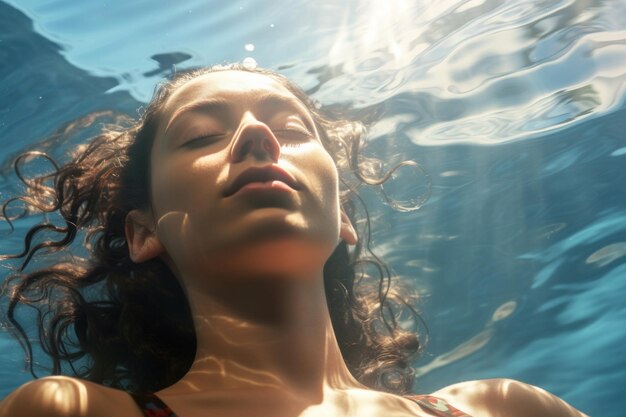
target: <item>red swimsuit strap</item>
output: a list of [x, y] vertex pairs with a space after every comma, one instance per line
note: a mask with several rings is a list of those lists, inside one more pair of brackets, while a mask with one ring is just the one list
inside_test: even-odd
[[428, 395], [414, 395], [405, 397], [414, 401], [426, 411], [438, 417], [472, 417], [469, 415], [454, 407], [442, 399]]

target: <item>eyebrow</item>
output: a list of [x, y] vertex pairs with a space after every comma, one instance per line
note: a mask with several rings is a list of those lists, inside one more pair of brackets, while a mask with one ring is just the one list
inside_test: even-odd
[[[166, 126], [164, 133], [166, 133], [179, 117], [189, 112], [218, 113], [224, 113], [232, 104], [232, 100], [228, 100], [221, 98], [206, 98], [208, 99], [199, 100], [182, 106], [177, 109], [172, 116]], [[295, 97], [271, 93], [267, 93], [255, 99], [257, 105], [260, 109], [269, 108], [285, 109], [290, 108], [297, 108], [302, 112], [309, 113], [305, 105]]]

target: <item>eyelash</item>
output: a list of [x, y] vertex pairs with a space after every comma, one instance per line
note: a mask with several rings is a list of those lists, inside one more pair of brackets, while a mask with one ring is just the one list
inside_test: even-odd
[[193, 138], [189, 140], [184, 143], [184, 146], [193, 146], [199, 142], [209, 139], [210, 143], [212, 143], [218, 140], [218, 138], [225, 136], [225, 134], [207, 134], [205, 135], [200, 135]]
[[273, 129], [273, 132], [278, 133], [283, 132], [292, 133], [296, 133], [308, 136], [312, 136], [311, 132], [307, 129], [303, 127], [295, 127], [297, 128], [291, 127], [293, 128], [277, 129]]
[[275, 132], [279, 132], [283, 131], [290, 132], [296, 132], [305, 135], [309, 136], [313, 136], [312, 132], [308, 129], [301, 120], [293, 121], [288, 121], [283, 129], [274, 129]]
[[[303, 135], [309, 136], [313, 136], [309, 129], [303, 126], [294, 125], [281, 129], [271, 129], [275, 133], [297, 133]], [[218, 140], [218, 138], [222, 137], [226, 135], [224, 132], [219, 134], [210, 134], [200, 135], [193, 138], [189, 140], [185, 143], [185, 146], [192, 146], [198, 142], [201, 141], [207, 140], [211, 143]]]

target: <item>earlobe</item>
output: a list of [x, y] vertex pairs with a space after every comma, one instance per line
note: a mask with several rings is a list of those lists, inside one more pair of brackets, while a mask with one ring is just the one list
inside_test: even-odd
[[341, 209], [341, 221], [340, 236], [347, 244], [351, 245], [355, 245], [358, 240], [357, 234], [354, 228], [350, 219], [345, 212]]
[[130, 258], [133, 262], [138, 263], [145, 262], [158, 256], [165, 251], [152, 225], [152, 222], [148, 214], [138, 210], [133, 210], [127, 214], [125, 222], [125, 234], [128, 245]]

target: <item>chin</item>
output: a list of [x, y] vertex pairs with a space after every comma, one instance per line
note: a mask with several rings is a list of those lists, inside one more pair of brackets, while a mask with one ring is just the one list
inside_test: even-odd
[[324, 265], [334, 249], [334, 245], [317, 241], [292, 237], [276, 238], [265, 241], [258, 241], [253, 244], [245, 245], [225, 256], [220, 256], [218, 269], [228, 272], [230, 276], [241, 276], [245, 277], [258, 276], [266, 276], [275, 279], [291, 279], [295, 276], [307, 276], [316, 277], [322, 273]]

